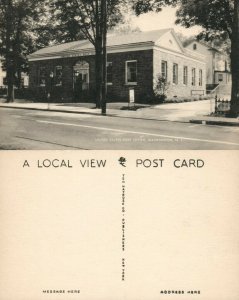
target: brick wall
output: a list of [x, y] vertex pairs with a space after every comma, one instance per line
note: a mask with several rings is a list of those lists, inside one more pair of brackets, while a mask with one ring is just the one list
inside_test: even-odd
[[[166, 60], [167, 64], [167, 78], [169, 83], [169, 88], [167, 92], [168, 99], [175, 96], [179, 97], [183, 97], [183, 96], [187, 97], [191, 96], [193, 90], [197, 90], [204, 91], [204, 94], [206, 94], [206, 65], [202, 62], [197, 61], [186, 57], [175, 54], [169, 53], [156, 49], [154, 51], [154, 80], [156, 79], [156, 75], [161, 73], [161, 62]], [[178, 64], [178, 84], [173, 84], [173, 65], [174, 63]], [[183, 84], [183, 70], [184, 66], [188, 66], [188, 85]], [[195, 86], [192, 86], [192, 68], [196, 68], [196, 75]], [[202, 86], [199, 86], [199, 69], [203, 71]]]
[[[145, 50], [143, 51], [138, 51], [112, 54], [108, 54], [107, 58], [108, 62], [112, 62], [113, 76], [112, 85], [108, 86], [108, 93], [113, 101], [117, 100], [124, 101], [128, 101], [129, 97], [129, 89], [134, 87], [135, 93], [135, 98], [136, 102], [143, 102], [148, 101], [152, 94], [153, 82], [153, 50]], [[126, 61], [131, 60], [137, 60], [137, 85], [126, 84]]]
[[[108, 85], [108, 101], [128, 101], [130, 88], [134, 88], [136, 101], [141, 102], [145, 101], [145, 99], [149, 98], [152, 92], [153, 80], [153, 50], [146, 50], [144, 51], [139, 51], [123, 53], [108, 54], [107, 60], [112, 63], [112, 70], [113, 76], [112, 85]], [[43, 66], [46, 68], [46, 73], [49, 74], [58, 65], [62, 66], [63, 77], [62, 80], [62, 87], [54, 87], [53, 91], [55, 94], [58, 101], [72, 101], [73, 95], [73, 66], [80, 60], [85, 61], [89, 63], [89, 85], [91, 94], [94, 94], [95, 78], [95, 63], [94, 56], [82, 56], [82, 57], [45, 60], [30, 62], [30, 88], [34, 89], [36, 93], [36, 97], [44, 91], [45, 87], [39, 87], [38, 77], [39, 75], [39, 68]], [[129, 60], [137, 60], [137, 85], [126, 84], [125, 73], [125, 62]]]
[[29, 86], [34, 92], [36, 100], [39, 98], [44, 97], [44, 93], [47, 93], [47, 86], [43, 87], [39, 86], [39, 67], [46, 67], [46, 73], [49, 77], [50, 72], [54, 70], [56, 66], [62, 66], [62, 86], [53, 86], [53, 93], [55, 100], [60, 102], [62, 101], [67, 102], [73, 100], [73, 67], [79, 60], [86, 61], [89, 65], [90, 74], [89, 75], [89, 86], [93, 88], [95, 79], [94, 76], [94, 69], [95, 67], [94, 56], [88, 56], [86, 57], [63, 58], [59, 59], [45, 60], [35, 61], [29, 62]]
[[[158, 50], [145, 50], [141, 51], [137, 51], [117, 53], [109, 53], [107, 57], [107, 61], [112, 63], [112, 85], [108, 85], [108, 101], [128, 101], [129, 97], [129, 89], [133, 88], [135, 91], [135, 102], [147, 102], [152, 99], [153, 83], [157, 74], [161, 72], [161, 60], [167, 61], [168, 67], [168, 81], [170, 81], [170, 85], [167, 93], [168, 97], [179, 96], [191, 96], [192, 90], [202, 90], [206, 92], [206, 75], [205, 64], [197, 61], [191, 60], [189, 58], [180, 56], [176, 54], [172, 54]], [[94, 56], [81, 57], [65, 58], [49, 60], [45, 60], [30, 62], [30, 86], [35, 92], [36, 98], [39, 98], [41, 94], [45, 92], [46, 88], [39, 86], [39, 67], [44, 66], [48, 75], [55, 69], [55, 66], [62, 66], [62, 86], [53, 87], [54, 101], [72, 101], [74, 97], [73, 88], [73, 66], [79, 61], [86, 61], [89, 65], [89, 82], [90, 92], [86, 95], [94, 102], [95, 70], [95, 61]], [[137, 84], [126, 84], [126, 61], [137, 60]], [[173, 72], [173, 63], [178, 63], [178, 84], [172, 84]], [[183, 66], [188, 66], [188, 85], [183, 84]], [[191, 69], [196, 67], [196, 86], [191, 86]], [[203, 69], [203, 85], [199, 87], [199, 69]], [[85, 98], [78, 101], [86, 101], [90, 99]]]

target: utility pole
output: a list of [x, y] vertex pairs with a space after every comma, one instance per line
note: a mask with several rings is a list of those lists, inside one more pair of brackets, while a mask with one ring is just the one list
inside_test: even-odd
[[102, 99], [101, 110], [101, 114], [104, 115], [106, 114], [107, 92], [107, 48], [106, 50], [107, 44], [107, 0], [101, 0], [101, 15], [102, 21], [101, 19], [102, 31]]

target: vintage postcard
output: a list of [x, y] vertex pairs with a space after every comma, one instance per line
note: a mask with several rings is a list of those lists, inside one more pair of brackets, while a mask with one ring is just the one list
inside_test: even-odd
[[236, 23], [227, 22], [223, 25], [216, 22], [222, 14], [225, 20], [236, 20], [237, 1], [224, 1], [230, 9], [226, 10], [218, 1], [202, 1], [198, 4], [184, 1], [44, 1], [4, 1], [0, 6], [0, 57], [0, 237], [0, 300], [122, 300], [239, 300], [239, 201], [239, 135], [237, 69]]
[[29, 151], [8, 152], [2, 151], [1, 156], [1, 283], [0, 299], [90, 299], [230, 299], [235, 300], [239, 297], [238, 280], [239, 271], [238, 232], [239, 209], [238, 204], [238, 151], [232, 151], [89, 151]]

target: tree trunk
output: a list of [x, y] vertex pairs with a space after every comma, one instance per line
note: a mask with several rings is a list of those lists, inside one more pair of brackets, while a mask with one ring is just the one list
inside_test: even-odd
[[11, 42], [11, 38], [13, 30], [12, 29], [12, 21], [13, 23], [12, 16], [12, 4], [11, 0], [7, 0], [6, 19], [6, 68], [7, 88], [8, 91], [7, 96], [7, 102], [13, 102], [14, 100], [14, 71]]
[[96, 108], [100, 108], [101, 103], [102, 99], [102, 92], [101, 88], [102, 78], [102, 39], [100, 27], [100, 16], [99, 11], [100, 13], [100, 8], [98, 0], [96, 0], [95, 4], [96, 6], [96, 24], [95, 49], [95, 98]]
[[15, 59], [16, 70], [17, 76], [16, 80], [17, 78], [16, 84], [17, 82], [17, 87], [19, 90], [22, 86], [21, 85], [21, 59], [20, 61], [21, 53], [20, 47], [21, 41], [21, 37], [22, 31], [21, 33], [22, 23], [22, 17], [19, 17], [17, 24], [16, 39], [15, 37], [16, 42], [14, 46], [14, 52], [16, 56]]
[[14, 74], [12, 66], [8, 67], [7, 67], [6, 71], [7, 75], [6, 73], [7, 83], [7, 102], [14, 102]]
[[95, 92], [96, 102], [96, 107], [99, 108], [101, 107], [102, 97], [102, 91], [101, 87], [102, 83], [102, 48], [101, 43], [97, 42], [96, 41], [95, 54], [95, 78], [96, 82], [95, 86], [96, 90]]
[[234, 0], [234, 13], [233, 22], [231, 46], [231, 64], [232, 82], [231, 101], [230, 114], [233, 116], [237, 116], [239, 113], [239, 4], [238, 0]]

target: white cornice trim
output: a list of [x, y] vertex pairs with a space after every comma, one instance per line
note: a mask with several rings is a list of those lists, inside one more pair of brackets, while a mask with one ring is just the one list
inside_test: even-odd
[[[107, 47], [107, 54], [116, 53], [131, 52], [135, 51], [150, 50], [159, 50], [163, 52], [172, 54], [177, 56], [182, 57], [198, 62], [206, 64], [206, 62], [204, 61], [191, 56], [185, 53], [180, 52], [170, 49], [159, 46], [155, 46], [153, 42], [148, 42], [146, 43], [139, 43], [131, 45], [127, 45], [111, 46]], [[51, 55], [52, 56], [45, 54], [46, 56], [41, 55], [37, 56], [31, 55], [33, 56], [28, 58], [29, 62], [47, 60], [60, 59], [65, 58], [78, 57], [95, 55], [95, 53], [94, 49], [90, 48], [80, 51], [72, 50], [64, 51], [60, 53], [59, 52], [57, 56]]]
[[121, 48], [121, 49], [113, 47], [109, 47], [109, 48], [107, 52], [108, 53], [118, 53], [129, 52], [136, 51], [149, 50], [153, 50], [154, 46], [152, 45], [144, 45], [146, 46], [141, 45], [143, 46], [139, 46], [135, 47], [137, 46], [130, 48], [132, 47], [128, 48]]
[[206, 62], [202, 60], [190, 56], [185, 53], [177, 52], [179, 51], [170, 50], [167, 48], [162, 47], [158, 46], [154, 46], [154, 49], [160, 51], [167, 53], [168, 53], [172, 54], [176, 56], [185, 58], [198, 62], [205, 64], [206, 64]]
[[41, 57], [29, 58], [28, 61], [30, 62], [34, 61], [49, 60], [62, 58], [62, 56], [47, 56], [45, 57]]

